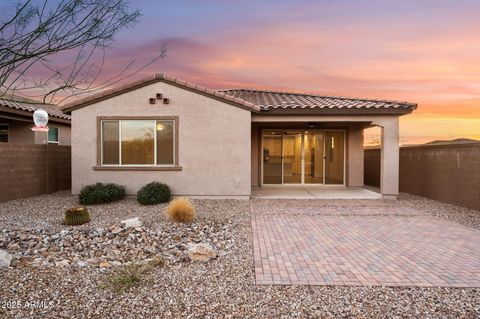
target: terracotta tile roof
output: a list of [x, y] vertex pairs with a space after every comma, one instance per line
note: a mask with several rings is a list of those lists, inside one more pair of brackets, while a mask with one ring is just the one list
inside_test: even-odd
[[22, 97], [14, 96], [4, 96], [0, 98], [0, 106], [3, 106], [9, 108], [23, 111], [34, 112], [38, 109], [42, 109], [46, 111], [49, 115], [49, 116], [58, 118], [62, 119], [71, 120], [71, 116], [68, 115], [62, 112], [58, 106], [52, 104], [48, 104], [42, 103], [37, 101]]
[[257, 105], [264, 111], [279, 109], [370, 109], [393, 109], [411, 111], [416, 109], [417, 104], [405, 102], [382, 100], [353, 98], [334, 96], [326, 96], [322, 95], [291, 92], [260, 90], [242, 88], [240, 89], [228, 89], [220, 91], [235, 97], [239, 98]]
[[120, 94], [122, 94], [147, 85], [157, 82], [164, 82], [184, 88], [216, 99], [222, 100], [228, 103], [256, 112], [260, 112], [260, 107], [250, 102], [237, 97], [232, 96], [223, 92], [209, 89], [177, 78], [168, 76], [162, 73], [157, 73], [152, 76], [117, 87], [72, 102], [63, 106], [62, 109], [64, 112], [68, 113], [74, 110]]
[[292, 92], [272, 91], [268, 90], [242, 89], [213, 90], [173, 77], [161, 73], [157, 73], [152, 76], [92, 95], [72, 102], [63, 106], [62, 109], [65, 113], [69, 113], [74, 110], [136, 89], [157, 82], [164, 82], [235, 105], [255, 112], [277, 110], [301, 111], [316, 113], [320, 111], [328, 112], [333, 114], [343, 112], [353, 112], [357, 114], [372, 112], [377, 113], [383, 113], [385, 112], [403, 114], [408, 113], [416, 109], [418, 104], [396, 101], [353, 98], [334, 96], [329, 96]]

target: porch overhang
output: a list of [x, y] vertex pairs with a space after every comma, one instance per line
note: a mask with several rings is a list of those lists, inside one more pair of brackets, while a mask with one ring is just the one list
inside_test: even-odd
[[[394, 199], [398, 196], [399, 170], [399, 115], [393, 115], [314, 115], [308, 114], [304, 115], [270, 114], [261, 113], [251, 115], [252, 129], [252, 180], [254, 185], [263, 186], [262, 179], [262, 158], [264, 151], [262, 144], [263, 132], [270, 130], [297, 130], [305, 132], [312, 130], [344, 130], [346, 135], [345, 152], [345, 172], [344, 185], [348, 187], [360, 187], [364, 185], [363, 162], [363, 132], [365, 128], [377, 126], [381, 128], [381, 163], [380, 177], [381, 183], [380, 192], [383, 198]], [[306, 174], [304, 169], [302, 174]]]

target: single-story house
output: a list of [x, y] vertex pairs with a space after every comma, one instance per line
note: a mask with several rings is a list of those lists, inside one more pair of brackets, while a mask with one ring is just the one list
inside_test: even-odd
[[[51, 104], [42, 103], [37, 101], [17, 96], [4, 96], [0, 97], [0, 142], [7, 143], [34, 144], [47, 144], [70, 145], [70, 135], [71, 125], [70, 116], [62, 112], [58, 106]], [[49, 114], [48, 132], [36, 131], [31, 130], [34, 125], [33, 118], [33, 113], [38, 109], [43, 109]]]
[[363, 129], [375, 126], [381, 127], [382, 136], [381, 155], [381, 194], [386, 198], [394, 198], [398, 195], [399, 171], [399, 116], [411, 113], [418, 105], [411, 103], [249, 89], [212, 90], [162, 74], [156, 74], [144, 79], [76, 101], [65, 106], [61, 109], [72, 117], [72, 194], [78, 194], [82, 186], [98, 182], [111, 182], [126, 185], [128, 194], [135, 194], [140, 187], [152, 181], [160, 181], [169, 185], [174, 195], [197, 197], [216, 197], [249, 198], [253, 187], [283, 186], [322, 187], [338, 186], [345, 187], [363, 187]]

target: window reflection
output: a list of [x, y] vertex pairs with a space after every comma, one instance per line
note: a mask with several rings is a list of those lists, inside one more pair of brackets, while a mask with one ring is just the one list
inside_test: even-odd
[[122, 120], [121, 123], [122, 157], [122, 165], [129, 165], [136, 164], [141, 165], [154, 164], [154, 133], [155, 121], [139, 120]]

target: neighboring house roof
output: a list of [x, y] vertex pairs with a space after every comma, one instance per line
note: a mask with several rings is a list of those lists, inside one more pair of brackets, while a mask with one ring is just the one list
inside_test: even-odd
[[63, 112], [69, 113], [74, 110], [109, 98], [114, 96], [119, 95], [156, 82], [163, 82], [171, 84], [215, 99], [256, 112], [260, 112], [260, 107], [250, 102], [237, 98], [233, 97], [222, 92], [213, 90], [176, 78], [168, 76], [162, 73], [157, 73], [152, 76], [147, 77], [141, 80], [136, 81], [111, 89], [103, 91], [103, 92], [74, 101], [62, 107]]
[[423, 145], [435, 145], [454, 144], [461, 144], [476, 143], [480, 143], [480, 141], [478, 140], [466, 138], [457, 138], [459, 139], [445, 140], [436, 140], [429, 142], [428, 142]]
[[220, 91], [233, 96], [251, 102], [259, 106], [262, 111], [285, 110], [313, 110], [317, 109], [322, 110], [371, 110], [386, 110], [397, 111], [400, 113], [409, 113], [417, 108], [417, 104], [405, 102], [386, 100], [367, 99], [332, 96], [291, 92], [276, 91], [241, 88], [242, 89], [228, 89]]
[[61, 119], [71, 120], [71, 116], [66, 114], [61, 111], [60, 107], [52, 104], [48, 104], [39, 102], [34, 100], [22, 97], [16, 96], [4, 96], [0, 98], [0, 105], [7, 108], [12, 109], [23, 111], [34, 112], [38, 109], [42, 109], [46, 111], [50, 117], [55, 117]]
[[156, 74], [134, 82], [74, 101], [61, 108], [66, 114], [74, 110], [136, 89], [157, 82], [164, 82], [238, 106], [256, 112], [264, 112], [283, 114], [408, 114], [417, 108], [417, 104], [405, 102], [382, 100], [352, 98], [301, 93], [246, 89], [213, 90], [160, 73]]

